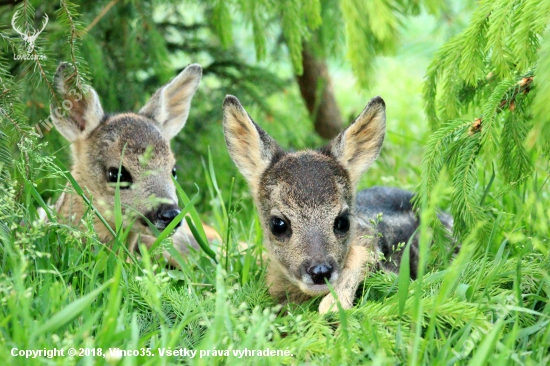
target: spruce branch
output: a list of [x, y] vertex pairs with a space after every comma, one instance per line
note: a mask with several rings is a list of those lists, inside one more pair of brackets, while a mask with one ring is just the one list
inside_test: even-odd
[[[435, 131], [432, 138], [437, 141], [428, 142], [422, 165], [422, 182], [418, 189], [418, 197], [428, 197], [443, 165], [447, 165], [452, 178], [454, 190], [452, 198], [457, 234], [464, 234], [480, 220], [487, 222], [490, 218], [488, 209], [494, 202], [477, 203], [476, 191], [481, 189], [476, 166], [484, 159], [493, 159], [498, 152], [500, 171], [507, 185], [516, 185], [533, 171], [533, 156], [526, 151], [524, 144], [532, 124], [529, 109], [533, 100], [528, 96], [533, 86], [535, 72], [545, 78], [548, 69], [537, 68], [537, 49], [544, 29], [550, 20], [550, 3], [525, 0], [481, 0], [465, 30], [451, 39], [437, 52], [428, 69], [424, 88], [425, 108], [428, 119]], [[481, 108], [481, 114], [469, 122], [452, 140], [447, 137], [448, 123], [439, 128], [440, 121], [448, 120], [454, 122], [458, 116], [464, 115]], [[548, 59], [548, 41], [546, 41], [542, 59]], [[484, 226], [482, 234], [487, 232]]]
[[90, 23], [85, 29], [86, 32], [88, 32], [95, 27], [98, 22], [106, 15], [113, 6], [117, 4], [120, 0], [111, 0], [101, 11]]
[[26, 137], [26, 138], [30, 138], [29, 134], [26, 133], [24, 128], [13, 118], [10, 115], [5, 109], [0, 107], [0, 115], [2, 115], [5, 119], [9, 121], [13, 127], [17, 130], [20, 135]]
[[44, 66], [40, 60], [39, 57], [38, 53], [34, 49], [33, 52], [35, 64], [35, 65], [39, 70], [39, 74], [41, 79], [46, 85], [49, 91], [51, 96], [55, 99], [56, 104], [59, 105], [59, 99], [55, 90], [55, 89], [50, 81], [50, 78]]
[[87, 78], [86, 62], [77, 56], [78, 52], [78, 46], [79, 42], [86, 33], [86, 29], [82, 25], [77, 19], [79, 15], [76, 10], [76, 6], [72, 3], [66, 0], [62, 0], [60, 9], [56, 13], [59, 23], [68, 28], [68, 33], [66, 47], [68, 46], [72, 67], [72, 74], [68, 76], [78, 90], [82, 91]]
[[[530, 92], [534, 77], [532, 76], [524, 76], [517, 81], [514, 86], [510, 88], [506, 91], [498, 104], [498, 108], [495, 109], [495, 115], [499, 114], [507, 109], [513, 112], [516, 107], [515, 101], [517, 96], [520, 94], [526, 95]], [[482, 132], [483, 122], [483, 116], [480, 116], [473, 121], [467, 133], [471, 136], [476, 133]]]
[[547, 71], [550, 70], [550, 28], [549, 26], [544, 35], [540, 48], [537, 52], [538, 59], [537, 70], [543, 71], [537, 73], [537, 91], [533, 99], [533, 115], [534, 125], [527, 138], [527, 146], [531, 151], [533, 148], [542, 146], [542, 150], [547, 156], [550, 155], [550, 103], [547, 102], [550, 100], [550, 73]]
[[62, 0], [61, 3], [61, 8], [66, 16], [67, 22], [69, 25], [70, 31], [69, 29], [70, 34], [68, 38], [71, 57], [71, 60], [74, 68], [74, 72], [75, 82], [78, 89], [82, 91], [82, 87], [80, 83], [80, 79], [79, 75], [77, 62], [75, 54], [75, 40], [77, 37], [76, 30], [76, 26], [73, 20], [73, 17], [68, 7], [67, 2]]

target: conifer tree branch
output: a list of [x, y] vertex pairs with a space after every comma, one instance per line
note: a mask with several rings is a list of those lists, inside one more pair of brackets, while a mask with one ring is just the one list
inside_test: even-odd
[[16, 120], [11, 117], [7, 111], [2, 108], [0, 108], [0, 114], [4, 116], [4, 118], [8, 120], [16, 129], [20, 135], [27, 137], [25, 138], [30, 138], [30, 137], [19, 124]]
[[[499, 114], [508, 108], [508, 110], [513, 111], [515, 110], [515, 100], [517, 96], [521, 93], [526, 94], [531, 90], [531, 86], [533, 82], [534, 76], [524, 76], [518, 81], [514, 87], [508, 90], [505, 94], [506, 96], [502, 98], [495, 113]], [[471, 136], [476, 133], [481, 132], [482, 128], [483, 120], [483, 116], [480, 116], [473, 121], [467, 133]]]
[[34, 60], [40, 71], [40, 75], [43, 82], [44, 81], [50, 93], [50, 94], [54, 99], [57, 105], [61, 104], [60, 103], [54, 88], [52, 84], [49, 79], [44, 67], [40, 61], [39, 55], [38, 54], [35, 48], [32, 53], [34, 56]]
[[78, 67], [76, 58], [75, 53], [75, 41], [77, 37], [76, 30], [76, 26], [73, 20], [72, 15], [67, 5], [66, 1], [61, 1], [61, 6], [63, 10], [66, 15], [69, 25], [70, 29], [69, 44], [71, 59], [73, 66], [76, 86], [80, 91], [82, 88], [80, 81]]
[[86, 32], [88, 32], [93, 28], [94, 28], [97, 23], [105, 16], [114, 5], [120, 1], [118, 0], [111, 0], [102, 10], [92, 21], [86, 28]]

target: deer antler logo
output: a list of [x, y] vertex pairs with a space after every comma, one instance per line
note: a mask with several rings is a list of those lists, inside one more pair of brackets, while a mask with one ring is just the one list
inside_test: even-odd
[[29, 25], [26, 32], [20, 31], [15, 23], [17, 19], [20, 15], [19, 14], [19, 9], [13, 15], [11, 24], [14, 30], [20, 35], [27, 46], [27, 53], [32, 53], [34, 49], [36, 40], [40, 34], [45, 28], [47, 24], [49, 19], [46, 13], [44, 16], [43, 27], [37, 31], [33, 27]]

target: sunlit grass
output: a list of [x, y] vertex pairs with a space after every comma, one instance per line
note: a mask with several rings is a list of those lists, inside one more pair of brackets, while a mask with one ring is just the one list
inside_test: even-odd
[[[147, 348], [157, 356], [119, 357], [116, 351], [105, 358], [94, 356], [53, 358], [50, 362], [62, 364], [86, 363], [105, 364], [168, 364], [181, 362], [203, 364], [328, 364], [451, 364], [456, 363], [491, 364], [513, 363], [542, 364], [548, 361], [550, 310], [548, 303], [550, 285], [549, 258], [503, 240], [495, 253], [489, 250], [489, 243], [477, 243], [475, 230], [462, 244], [462, 250], [447, 268], [434, 271], [428, 268], [424, 277], [412, 282], [406, 270], [396, 274], [374, 273], [365, 279], [354, 309], [321, 316], [316, 312], [319, 299], [282, 309], [270, 299], [265, 283], [260, 247], [261, 231], [253, 218], [246, 224], [233, 215], [241, 204], [225, 202], [219, 190], [215, 164], [210, 158], [204, 170], [209, 183], [214, 223], [224, 241], [221, 247], [212, 248], [216, 261], [203, 250], [178, 259], [182, 269], [169, 269], [142, 245], [139, 256], [98, 243], [92, 230], [77, 231], [53, 219], [48, 223], [36, 222], [34, 217], [24, 218], [27, 209], [11, 204], [16, 216], [21, 216], [23, 225], [2, 236], [0, 291], [0, 357], [12, 364], [41, 364], [42, 360], [11, 357], [11, 349], [93, 348], [108, 352], [109, 348], [134, 349]], [[233, 351], [253, 350], [288, 350], [292, 356], [257, 357], [239, 358]], [[195, 358], [175, 357], [162, 358], [158, 355], [170, 347], [197, 351]], [[188, 211], [193, 211], [192, 201], [178, 186], [178, 196]], [[430, 234], [427, 224], [421, 227], [421, 247], [429, 245]], [[243, 253], [239, 251], [238, 241], [245, 241], [252, 247]], [[31, 206], [39, 206], [32, 193], [28, 201]], [[436, 209], [424, 206], [425, 218]], [[161, 238], [158, 251], [170, 244]], [[493, 239], [499, 236], [500, 227], [495, 225]], [[223, 354], [213, 356], [214, 349]]]

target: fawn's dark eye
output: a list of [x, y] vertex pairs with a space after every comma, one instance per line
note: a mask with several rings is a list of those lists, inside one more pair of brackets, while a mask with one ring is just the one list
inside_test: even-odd
[[349, 218], [347, 213], [346, 213], [337, 217], [334, 223], [334, 231], [338, 234], [343, 235], [341, 234], [345, 234], [349, 231], [350, 225], [350, 223]]
[[284, 220], [278, 217], [271, 217], [270, 222], [270, 228], [273, 235], [280, 237], [287, 233], [289, 229], [289, 227], [288, 223]]
[[172, 175], [176, 180], [177, 178], [177, 174], [176, 167], [173, 167], [172, 171]]
[[132, 177], [128, 171], [123, 167], [121, 167], [120, 172], [120, 176], [119, 180], [118, 177], [119, 169], [114, 167], [107, 169], [107, 181], [110, 183], [117, 183], [117, 178], [121, 184], [120, 185], [120, 189], [125, 189], [129, 188], [132, 182], [133, 182]]

